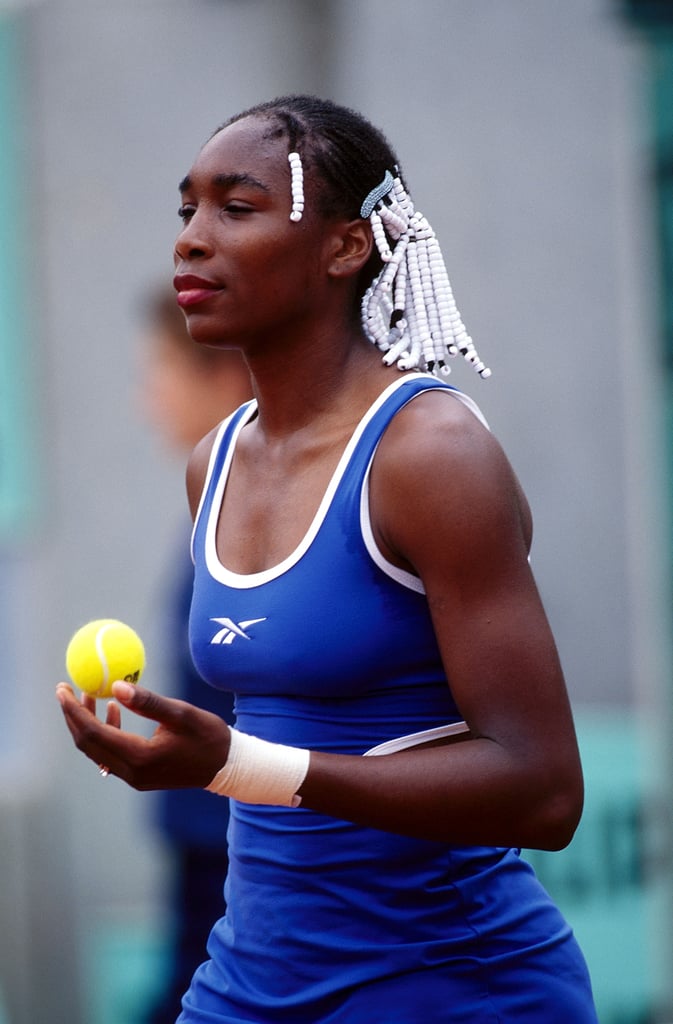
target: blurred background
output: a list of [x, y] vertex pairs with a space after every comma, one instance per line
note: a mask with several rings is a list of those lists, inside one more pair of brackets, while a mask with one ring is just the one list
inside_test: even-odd
[[167, 563], [185, 516], [184, 459], [169, 452], [148, 422], [143, 395], [141, 327], [144, 298], [158, 282], [170, 280], [179, 182], [212, 129], [245, 106], [290, 91], [313, 91], [359, 108], [391, 137], [416, 200], [439, 234], [462, 315], [494, 377], [484, 383], [458, 363], [451, 379], [478, 400], [521, 477], [537, 520], [533, 564], [558, 641], [577, 720], [587, 783], [586, 814], [571, 847], [559, 854], [527, 854], [574, 927], [589, 959], [602, 1024], [670, 1024], [673, 1020], [673, 721], [670, 482], [673, 459], [673, 5], [667, 0], [179, 0], [0, 0], [0, 922], [0, 1021], [4, 1024], [138, 1024], [162, 980], [172, 924], [165, 897], [172, 855], [153, 825], [152, 799], [100, 776], [72, 747], [53, 696], [70, 634], [91, 617], [122, 617], [147, 641], [147, 685], [162, 690], [165, 640], [162, 597]]

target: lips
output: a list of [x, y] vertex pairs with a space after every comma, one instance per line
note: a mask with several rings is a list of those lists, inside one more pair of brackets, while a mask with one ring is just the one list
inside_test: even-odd
[[177, 302], [183, 308], [196, 305], [210, 298], [216, 293], [222, 290], [222, 286], [210, 280], [189, 274], [179, 274], [174, 277], [173, 283], [177, 293]]

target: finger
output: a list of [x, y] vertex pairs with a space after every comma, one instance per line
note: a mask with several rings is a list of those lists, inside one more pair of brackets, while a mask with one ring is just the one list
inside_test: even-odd
[[90, 712], [95, 715], [96, 713], [96, 702], [95, 698], [88, 694], [84, 692], [82, 692], [80, 700], [81, 704], [85, 708]]
[[108, 708], [106, 722], [102, 722], [76, 698], [71, 688], [65, 684], [60, 684], [57, 688], [57, 698], [62, 708], [66, 723], [76, 745], [85, 755], [98, 764], [110, 765], [115, 774], [122, 774], [112, 766], [122, 764], [137, 755], [139, 749], [146, 742], [140, 737], [124, 733], [120, 729], [121, 712], [118, 706], [114, 709]]
[[175, 726], [184, 721], [186, 711], [191, 707], [183, 701], [163, 696], [142, 687], [119, 681], [112, 684], [112, 692], [115, 698], [125, 707], [141, 716], [168, 726]]
[[61, 706], [67, 720], [82, 723], [88, 722], [95, 718], [95, 702], [93, 698], [82, 695], [78, 697], [67, 683], [59, 683], [56, 688], [56, 696]]
[[56, 696], [58, 701], [61, 706], [67, 725], [74, 736], [75, 731], [93, 718], [95, 719], [95, 715], [89, 707], [85, 706], [75, 694], [72, 688], [68, 684], [62, 683], [58, 683], [56, 690]]
[[57, 698], [61, 704], [70, 699], [74, 698], [74, 693], [72, 688], [67, 682], [59, 682], [56, 687], [56, 694]]
[[96, 699], [82, 691], [78, 698], [73, 689], [69, 684], [61, 682], [56, 686], [56, 695], [67, 716], [74, 708], [82, 709], [89, 714], [96, 715]]
[[121, 725], [121, 710], [119, 704], [114, 701], [109, 701], [106, 710], [106, 724], [107, 724], [119, 729]]

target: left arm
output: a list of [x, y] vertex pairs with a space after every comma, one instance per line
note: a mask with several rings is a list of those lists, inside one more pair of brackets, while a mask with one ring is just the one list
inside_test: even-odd
[[376, 758], [361, 759], [314, 753], [301, 794], [305, 804], [317, 810], [378, 828], [463, 844], [476, 844], [559, 848], [569, 843], [580, 816], [583, 796], [582, 776], [572, 717], [556, 646], [528, 562], [531, 528], [527, 502], [498, 443], [461, 404], [434, 393], [416, 398], [389, 426], [372, 467], [370, 511], [379, 546], [390, 560], [417, 573], [423, 581], [446, 674], [457, 705], [470, 728], [471, 740], [424, 750], [415, 749]]

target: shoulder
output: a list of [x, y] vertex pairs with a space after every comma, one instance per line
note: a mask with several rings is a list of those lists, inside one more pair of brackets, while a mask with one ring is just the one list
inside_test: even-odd
[[385, 445], [394, 453], [394, 448], [406, 443], [415, 445], [422, 440], [427, 450], [435, 440], [489, 444], [494, 439], [476, 405], [470, 398], [453, 388], [436, 387], [420, 391], [392, 418], [384, 438]]
[[255, 403], [249, 401], [242, 404], [211, 429], [197, 444], [189, 457], [186, 474], [187, 489], [192, 517], [194, 517], [200, 500], [201, 494], [206, 483], [210, 469], [223, 445], [227, 445], [232, 438], [231, 429], [237, 430], [244, 423], [247, 412], [252, 407], [254, 412]]
[[444, 388], [420, 393], [392, 418], [381, 440], [376, 459], [377, 473], [399, 484], [432, 483], [433, 479], [447, 477], [455, 482], [481, 484], [488, 488], [505, 482], [512, 472], [501, 445], [481, 420], [462, 400], [458, 393]]
[[211, 455], [220, 427], [216, 426], [197, 443], [189, 458], [186, 473], [186, 482], [188, 499], [192, 518], [195, 516], [207, 476]]
[[466, 553], [469, 544], [477, 544], [484, 548], [496, 537], [517, 539], [522, 542], [526, 555], [530, 545], [532, 526], [529, 508], [521, 487], [500, 443], [469, 407], [451, 390], [437, 389], [419, 394], [392, 419], [382, 438], [372, 467], [371, 480], [371, 504], [372, 522], [379, 540], [392, 551], [401, 550], [413, 565], [416, 552], [430, 531], [434, 540], [425, 542], [426, 548], [439, 543], [449, 544], [456, 557]]

